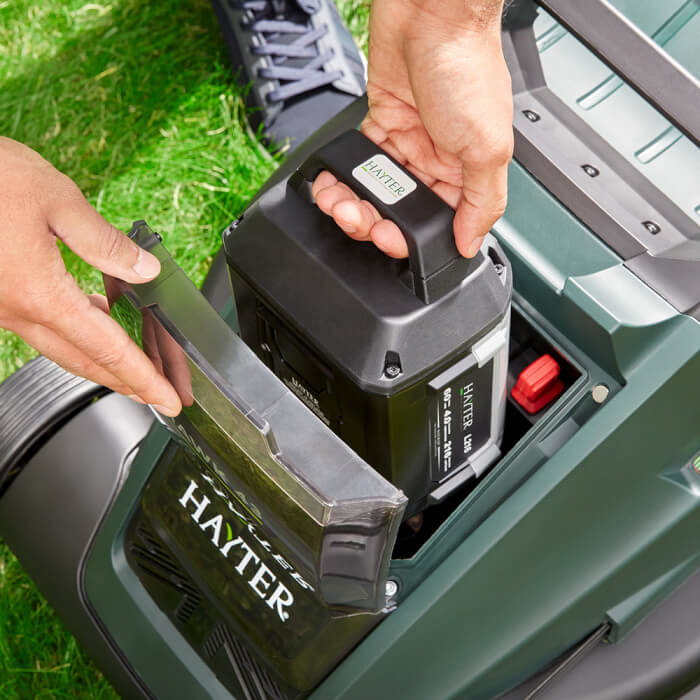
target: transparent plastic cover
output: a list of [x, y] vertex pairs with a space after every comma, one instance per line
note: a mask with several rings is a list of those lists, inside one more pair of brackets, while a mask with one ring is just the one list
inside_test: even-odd
[[132, 285], [110, 277], [104, 277], [112, 314], [177, 389], [184, 411], [175, 419], [155, 414], [199, 460], [227, 492], [246, 502], [275, 540], [285, 544], [286, 552], [314, 583], [326, 604], [375, 611], [384, 607], [384, 584], [395, 537], [406, 503], [405, 495], [382, 477], [333, 433], [269, 370], [222, 319], [174, 261], [145, 222], [135, 222], [130, 237], [159, 258], [163, 270], [157, 279], [145, 285]]

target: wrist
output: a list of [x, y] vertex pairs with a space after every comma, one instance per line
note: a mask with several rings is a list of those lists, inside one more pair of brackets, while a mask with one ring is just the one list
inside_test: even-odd
[[455, 31], [466, 31], [470, 33], [490, 35], [500, 35], [504, 0], [409, 0], [409, 4], [423, 17], [430, 17], [444, 23]]
[[[441, 0], [437, 2], [424, 2], [429, 8], [424, 10], [417, 8], [416, 13], [403, 27], [400, 40], [402, 44], [404, 57], [409, 62], [409, 57], [420, 62], [420, 57], [422, 53], [449, 54], [460, 55], [466, 52], [472, 57], [476, 55], [502, 57], [500, 14], [497, 22], [493, 22], [484, 17], [475, 18], [471, 16], [462, 18], [459, 22], [453, 17], [448, 17], [445, 8], [449, 5], [458, 5], [462, 7], [472, 4], [467, 0]], [[425, 0], [412, 0], [412, 3], [421, 3]], [[496, 3], [500, 8], [500, 1]]]

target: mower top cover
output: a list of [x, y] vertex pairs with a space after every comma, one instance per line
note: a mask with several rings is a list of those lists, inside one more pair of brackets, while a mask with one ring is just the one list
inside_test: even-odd
[[[105, 279], [112, 314], [178, 390], [184, 411], [174, 419], [155, 414], [199, 460], [203, 482], [192, 480], [184, 489], [167, 476], [144, 498], [144, 506], [171, 532], [184, 526], [173, 517], [172, 496], [179, 500], [181, 520], [194, 519], [220, 552], [235, 562], [232, 549], [245, 546], [245, 535], [256, 539], [309, 589], [317, 592], [326, 605], [376, 612], [385, 606], [385, 581], [391, 552], [407, 498], [382, 477], [319, 420], [255, 355], [219, 316], [166, 251], [159, 237], [143, 221], [135, 222], [129, 237], [159, 258], [163, 270], [155, 281], [135, 286], [113, 278]], [[291, 597], [285, 587], [270, 604], [283, 616], [288, 614], [284, 604]], [[266, 589], [263, 572], [253, 589], [262, 597]], [[231, 530], [230, 521], [249, 523], [238, 535]], [[216, 509], [204, 483], [221, 500]]]

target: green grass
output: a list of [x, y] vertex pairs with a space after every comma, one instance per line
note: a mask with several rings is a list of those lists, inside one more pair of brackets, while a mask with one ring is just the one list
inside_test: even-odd
[[[0, 0], [0, 133], [28, 144], [76, 181], [93, 205], [113, 224], [127, 231], [133, 219], [143, 218], [163, 235], [169, 251], [197, 284], [201, 283], [220, 243], [219, 233], [240, 211], [276, 166], [247, 130], [241, 92], [235, 87], [219, 30], [207, 0], [171, 0], [166, 3], [148, 3], [141, 0]], [[115, 693], [61, 623], [6, 546], [0, 542], [0, 698], [113, 698]], [[33, 356], [33, 351], [14, 335], [0, 330], [0, 382]], [[338, 4], [358, 41], [366, 48], [368, 0], [344, 0]], [[86, 291], [101, 291], [100, 275], [66, 249], [65, 264]]]

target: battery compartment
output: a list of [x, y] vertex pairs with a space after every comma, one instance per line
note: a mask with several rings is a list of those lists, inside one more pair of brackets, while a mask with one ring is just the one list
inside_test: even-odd
[[[402, 523], [392, 556], [394, 560], [412, 559], [470, 494], [509, 456], [514, 447], [538, 431], [533, 430], [566, 396], [582, 375], [581, 369], [520, 310], [514, 303], [511, 309], [506, 411], [500, 459], [480, 479], [471, 478], [438, 504], [427, 507]], [[292, 335], [270, 309], [259, 303], [255, 305], [258, 342], [256, 349], [263, 360], [321, 420], [347, 440], [348, 422], [343, 421], [338, 408], [338, 397], [333, 389], [332, 370], [296, 336]], [[559, 366], [559, 378], [563, 385], [562, 392], [537, 413], [529, 414], [511, 397], [511, 391], [522, 371], [543, 355], [550, 355]], [[573, 420], [568, 420], [567, 437], [589, 416], [583, 416], [579, 405]], [[556, 425], [547, 434], [557, 433]]]
[[[515, 446], [521, 443], [539, 422], [544, 419], [558, 402], [567, 395], [568, 391], [582, 376], [581, 370], [557, 347], [530, 322], [525, 315], [513, 307], [511, 318], [506, 410], [503, 439], [501, 445], [501, 458], [481, 480], [471, 479], [440, 503], [429, 507], [408, 519], [401, 525], [392, 558], [396, 560], [411, 559], [455, 510], [510, 453]], [[523, 369], [546, 353], [554, 358], [559, 366], [559, 378], [564, 385], [561, 394], [535, 414], [529, 414], [511, 397], [511, 391]]]

